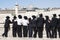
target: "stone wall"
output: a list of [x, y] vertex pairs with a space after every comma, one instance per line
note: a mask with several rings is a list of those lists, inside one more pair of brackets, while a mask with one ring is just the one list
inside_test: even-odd
[[[58, 15], [60, 14], [60, 9], [58, 10], [54, 10], [46, 11], [42, 10], [30, 11], [27, 12], [25, 9], [25, 11], [21, 10], [20, 9], [18, 15], [26, 16], [31, 17], [32, 15], [36, 15], [38, 18], [38, 14], [41, 14], [42, 12], [44, 19], [47, 14], [50, 18], [51, 19], [53, 14], [57, 14], [57, 17], [58, 19]], [[13, 10], [0, 10], [0, 23], [3, 23], [5, 19], [6, 16], [10, 16], [12, 20], [13, 15], [11, 14], [15, 14], [15, 11]]]

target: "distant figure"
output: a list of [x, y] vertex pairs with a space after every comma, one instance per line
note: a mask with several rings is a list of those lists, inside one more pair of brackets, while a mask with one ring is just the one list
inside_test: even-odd
[[51, 38], [57, 38], [57, 25], [58, 19], [56, 18], [56, 14], [53, 14], [53, 16], [50, 24], [51, 26], [52, 31], [52, 35]]
[[22, 37], [22, 16], [20, 15], [18, 15], [17, 24], [17, 29], [18, 37]]
[[50, 38], [51, 34], [50, 27], [50, 20], [48, 16], [44, 16], [46, 17], [45, 23], [45, 27], [47, 38]]
[[36, 23], [37, 19], [36, 21], [36, 16], [34, 15], [31, 17], [33, 18], [32, 23], [33, 26], [32, 27], [34, 33], [33, 36], [35, 39], [37, 36], [37, 27]]
[[29, 23], [28, 27], [29, 31], [29, 37], [32, 37], [33, 32], [32, 31], [32, 21], [31, 23], [32, 19], [30, 17], [29, 19]]
[[39, 38], [42, 38], [43, 37], [43, 33], [44, 25], [44, 19], [42, 14], [39, 14], [39, 18], [37, 18], [37, 29]]
[[57, 16], [59, 16], [57, 28], [58, 30], [59, 39], [60, 37], [60, 14]]
[[29, 22], [27, 16], [24, 16], [24, 19], [22, 20], [23, 28], [23, 37], [27, 37], [28, 35], [28, 26]]
[[[30, 18], [29, 21], [29, 37], [36, 37], [36, 34], [35, 36], [36, 33], [35, 34], [36, 29], [36, 19], [35, 21], [36, 16], [34, 14], [32, 17], [33, 19]], [[34, 31], [34, 35], [33, 33]]]
[[12, 22], [13, 26], [12, 27], [12, 31], [13, 37], [14, 37], [18, 36], [16, 35], [17, 31], [17, 23], [16, 18], [18, 17], [14, 16]]
[[5, 21], [4, 28], [4, 33], [2, 35], [3, 37], [5, 37], [3, 36], [8, 37], [8, 32], [10, 29], [10, 22], [11, 24], [10, 18], [11, 17], [7, 16]]

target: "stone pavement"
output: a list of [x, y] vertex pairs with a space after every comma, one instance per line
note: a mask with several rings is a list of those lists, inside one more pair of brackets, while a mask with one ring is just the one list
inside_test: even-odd
[[17, 38], [9, 37], [6, 38], [0, 37], [0, 40], [60, 40], [59, 38], [53, 38], [55, 39], [51, 38], [53, 39], [47, 38], [27, 38], [29, 37], [25, 38], [21, 38], [15, 37]]

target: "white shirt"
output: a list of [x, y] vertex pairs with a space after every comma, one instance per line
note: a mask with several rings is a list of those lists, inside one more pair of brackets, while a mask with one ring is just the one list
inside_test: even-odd
[[28, 26], [29, 22], [28, 20], [23, 19], [22, 23], [24, 27], [25, 26]]
[[17, 25], [22, 25], [22, 19], [17, 19]]

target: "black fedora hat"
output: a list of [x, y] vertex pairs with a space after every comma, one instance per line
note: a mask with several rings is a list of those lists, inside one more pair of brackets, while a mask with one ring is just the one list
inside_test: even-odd
[[60, 15], [60, 14], [58, 15], [59, 17]]
[[13, 18], [17, 18], [15, 15]]
[[47, 17], [49, 16], [44, 16]]
[[49, 16], [44, 16], [47, 18], [49, 18]]
[[44, 14], [39, 14], [40, 17], [44, 16], [42, 15]]
[[24, 19], [28, 19], [27, 16], [24, 16]]
[[8, 16], [6, 16], [6, 18], [11, 18]]
[[36, 16], [34, 15], [31, 16], [34, 18], [36, 18]]
[[17, 16], [20, 18], [22, 18], [22, 16], [20, 15]]
[[53, 14], [53, 16], [56, 16], [56, 14]]

